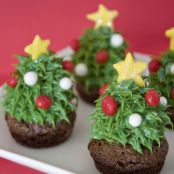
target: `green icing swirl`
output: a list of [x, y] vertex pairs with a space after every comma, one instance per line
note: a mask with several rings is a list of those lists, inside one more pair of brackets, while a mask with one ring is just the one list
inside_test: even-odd
[[167, 98], [169, 106], [173, 106], [174, 105], [174, 101], [171, 97], [171, 90], [174, 86], [174, 74], [171, 74], [170, 72], [170, 68], [173, 63], [174, 65], [174, 51], [166, 51], [162, 56], [160, 69], [155, 73], [150, 74], [147, 80], [148, 82], [149, 80], [150, 84], [148, 84], [157, 90], [160, 91], [161, 95], [165, 96]]
[[[144, 95], [146, 91], [151, 88], [145, 87], [140, 87], [131, 80], [127, 80], [120, 83], [112, 82], [106, 90], [106, 93], [100, 97], [97, 101], [95, 110], [93, 114], [88, 117], [94, 121], [91, 127], [90, 136], [91, 139], [95, 139], [104, 140], [111, 143], [116, 142], [125, 145], [130, 144], [133, 148], [133, 149], [140, 153], [142, 153], [143, 146], [151, 151], [152, 151], [153, 142], [157, 142], [160, 146], [160, 141], [164, 136], [166, 128], [165, 126], [172, 124], [169, 118], [165, 112], [164, 113], [165, 107], [160, 104], [156, 107], [152, 107], [147, 105], [145, 101]], [[119, 104], [119, 108], [117, 112], [113, 117], [109, 117], [104, 114], [102, 110], [101, 103], [103, 99], [106, 95], [110, 95], [116, 98], [116, 99]], [[133, 127], [129, 124], [128, 120], [129, 116], [134, 113], [137, 113], [141, 115], [143, 121], [139, 127]]]
[[[77, 97], [74, 94], [72, 89], [64, 91], [59, 85], [60, 78], [66, 77], [70, 77], [69, 73], [62, 68], [62, 59], [59, 58], [54, 54], [50, 52], [49, 55], [41, 55], [37, 61], [33, 61], [29, 56], [16, 55], [20, 62], [16, 66], [16, 70], [15, 74], [17, 74], [18, 80], [17, 86], [14, 88], [12, 88], [7, 85], [5, 85], [6, 94], [4, 98], [4, 104], [5, 112], [16, 118], [18, 121], [22, 121], [33, 124], [37, 124], [42, 125], [45, 123], [49, 123], [54, 127], [56, 123], [60, 120], [66, 120], [64, 121], [69, 122], [68, 116], [70, 112], [75, 111], [76, 106], [71, 103], [70, 100]], [[47, 110], [43, 110], [36, 107], [34, 100], [40, 95], [46, 95], [51, 97], [52, 103], [51, 107]], [[36, 84], [30, 87], [26, 85], [23, 79], [23, 75], [28, 71], [32, 71], [37, 72], [38, 76], [38, 80]]]
[[[88, 70], [88, 74], [84, 77], [76, 76], [78, 75], [74, 74], [76, 80], [84, 85], [87, 92], [94, 88], [98, 88], [105, 83], [111, 81], [113, 76], [114, 76], [116, 71], [112, 68], [113, 64], [114, 63], [118, 62], [124, 58], [125, 56], [125, 49], [127, 48], [127, 44], [124, 40], [124, 42], [121, 47], [115, 48], [110, 45], [110, 41], [111, 35], [116, 33], [118, 32], [114, 32], [108, 27], [101, 27], [96, 29], [91, 28], [87, 30], [86, 31], [81, 37], [80, 40], [80, 48], [73, 56], [73, 62], [75, 65], [79, 63], [83, 63], [87, 66]], [[96, 62], [95, 57], [97, 52], [104, 49], [105, 51], [106, 49], [109, 54], [109, 58], [108, 62], [104, 64], [100, 64]]]

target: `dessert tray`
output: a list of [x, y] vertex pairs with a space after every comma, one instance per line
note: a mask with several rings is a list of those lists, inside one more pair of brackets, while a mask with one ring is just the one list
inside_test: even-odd
[[[45, 173], [56, 174], [98, 174], [100, 173], [96, 170], [92, 159], [87, 148], [89, 140], [88, 137], [90, 122], [87, 116], [93, 111], [94, 107], [86, 103], [79, 99], [79, 103], [77, 113], [77, 117], [73, 133], [69, 140], [62, 144], [58, 146], [50, 148], [34, 149], [22, 146], [16, 143], [14, 139], [11, 136], [7, 127], [4, 117], [4, 113], [1, 104], [0, 107], [0, 157], [2, 157], [23, 165], [36, 169]], [[173, 174], [174, 168], [173, 162], [174, 158], [174, 132], [169, 130], [166, 135], [169, 145], [169, 151], [166, 160], [165, 164], [160, 174]], [[147, 55], [135, 53], [136, 60], [150, 61], [150, 57]], [[72, 51], [68, 47], [62, 51], [58, 53], [68, 59]], [[3, 89], [4, 88], [0, 87], [0, 101], [3, 96]], [[145, 74], [149, 74], [146, 71]]]

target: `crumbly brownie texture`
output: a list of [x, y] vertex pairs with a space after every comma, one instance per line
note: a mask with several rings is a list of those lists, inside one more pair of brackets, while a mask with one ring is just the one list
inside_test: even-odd
[[78, 83], [76, 86], [76, 88], [81, 98], [88, 103], [93, 104], [95, 104], [95, 100], [97, 100], [99, 96], [99, 92], [98, 91], [100, 90], [95, 88], [91, 90], [89, 94], [85, 91], [85, 87], [81, 84]]
[[168, 150], [168, 144], [165, 138], [161, 142], [160, 148], [158, 145], [154, 144], [152, 153], [146, 149], [144, 147], [143, 154], [143, 155], [137, 152], [129, 145], [127, 145], [124, 147], [119, 144], [111, 144], [103, 140], [93, 140], [89, 143], [88, 148], [94, 160], [97, 169], [103, 174], [158, 174], [163, 166]]
[[75, 112], [71, 112], [69, 116], [70, 122], [71, 123], [69, 123], [65, 121], [61, 121], [56, 124], [55, 128], [53, 128], [50, 124], [46, 124], [41, 126], [39, 125], [22, 122], [17, 121], [15, 118], [10, 116], [11, 115], [6, 115], [6, 120], [11, 133], [11, 134], [17, 142], [23, 145], [35, 148], [40, 148], [54, 146], [63, 142], [68, 139], [72, 132], [76, 116], [76, 114]]

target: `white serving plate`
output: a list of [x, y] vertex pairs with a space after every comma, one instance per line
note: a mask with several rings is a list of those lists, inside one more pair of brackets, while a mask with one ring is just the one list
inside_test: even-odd
[[[93, 111], [94, 107], [86, 103], [79, 99], [79, 106], [77, 112], [77, 118], [74, 129], [73, 133], [69, 140], [62, 144], [56, 147], [39, 149], [34, 149], [25, 147], [17, 144], [11, 136], [7, 127], [6, 123], [4, 119], [4, 113], [2, 107], [0, 107], [0, 157], [2, 157], [27, 166], [47, 173], [54, 174], [100, 174], [95, 167], [92, 159], [87, 148], [89, 140], [88, 137], [90, 123], [87, 117]], [[160, 174], [173, 174], [174, 168], [173, 162], [174, 158], [174, 132], [170, 131], [165, 134], [169, 143], [169, 152], [164, 166]], [[143, 60], [147, 62], [150, 60], [149, 56], [135, 53], [136, 59]], [[66, 48], [61, 54], [68, 56], [69, 53]], [[3, 92], [1, 87], [0, 92], [0, 98], [2, 98]], [[145, 74], [149, 74], [146, 71]]]

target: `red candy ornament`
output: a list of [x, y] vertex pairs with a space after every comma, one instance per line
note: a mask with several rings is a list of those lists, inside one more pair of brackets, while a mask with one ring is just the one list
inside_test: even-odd
[[102, 85], [99, 90], [99, 94], [100, 96], [104, 94], [109, 84], [105, 83], [107, 84]]
[[117, 112], [118, 108], [118, 104], [114, 97], [110, 96], [106, 96], [102, 101], [102, 111], [108, 116], [112, 116]]
[[65, 62], [64, 60], [62, 64], [64, 69], [70, 72], [73, 72], [74, 68], [74, 66], [72, 62], [73, 61], [65, 60]]
[[145, 97], [146, 103], [150, 106], [157, 106], [160, 102], [160, 97], [156, 90], [150, 90], [146, 92]]
[[75, 51], [75, 52], [79, 50], [80, 46], [79, 44], [79, 40], [77, 39], [73, 39], [70, 43], [71, 48]]
[[96, 61], [101, 64], [106, 63], [108, 61], [109, 57], [108, 52], [105, 50], [103, 50], [96, 53]]
[[39, 96], [35, 101], [35, 105], [36, 104], [38, 108], [43, 109], [49, 109], [52, 103], [52, 102], [49, 96], [47, 96], [41, 95], [43, 96]]
[[9, 86], [12, 88], [16, 87], [18, 80], [16, 77], [12, 76], [7, 80], [8, 87]]
[[150, 61], [148, 65], [148, 68], [151, 73], [156, 72], [159, 70], [160, 66], [161, 65], [159, 61], [155, 59], [154, 59]]
[[174, 88], [172, 88], [171, 91], [171, 98], [174, 99]]

